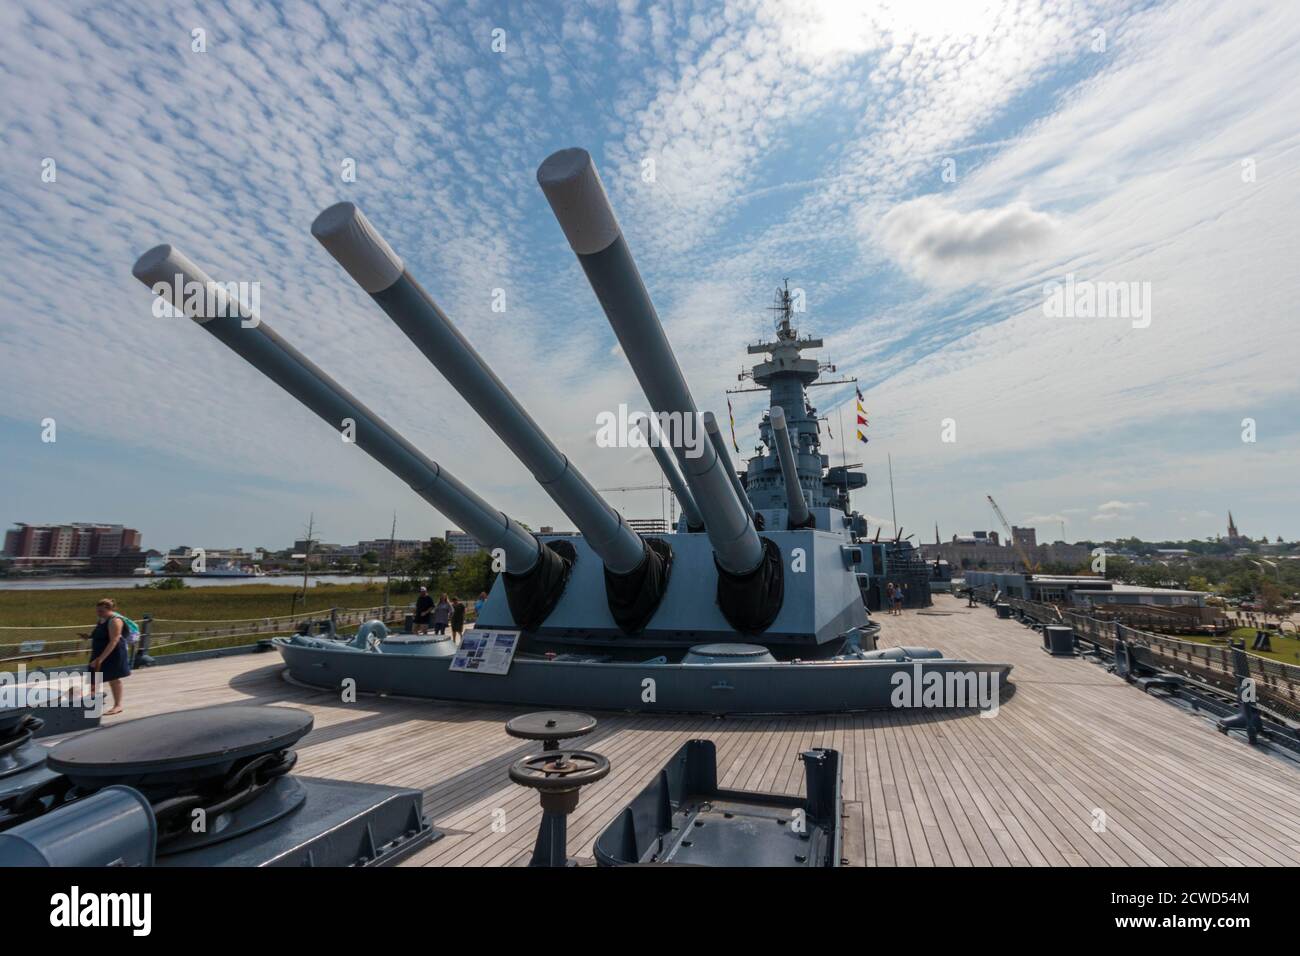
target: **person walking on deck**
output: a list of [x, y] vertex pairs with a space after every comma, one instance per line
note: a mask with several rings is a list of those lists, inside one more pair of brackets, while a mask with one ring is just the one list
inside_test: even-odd
[[448, 596], [444, 593], [433, 610], [432, 621], [434, 633], [440, 635], [444, 634], [451, 618], [452, 608]]
[[96, 603], [97, 626], [89, 636], [92, 642], [89, 669], [109, 684], [113, 698], [113, 707], [105, 712], [105, 716], [120, 714], [123, 709], [123, 679], [130, 675], [130, 660], [125, 619], [115, 611], [115, 601], [106, 597]]

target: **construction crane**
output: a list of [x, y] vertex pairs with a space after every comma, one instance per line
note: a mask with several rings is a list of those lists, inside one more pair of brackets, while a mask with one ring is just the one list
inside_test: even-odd
[[[660, 483], [629, 486], [610, 487], [597, 489], [601, 493], [643, 491], [661, 491], [661, 515], [663, 503], [662, 493], [668, 490], [666, 482], [661, 479]], [[668, 525], [671, 529], [676, 523], [676, 498], [670, 491], [667, 496], [669, 514]]]
[[1024, 549], [1015, 535], [1005, 516], [991, 495], [986, 495], [987, 499], [992, 507], [1006, 534], [1008, 539], [1016, 551], [1025, 568], [1027, 573], [1032, 574], [1038, 571], [1038, 564], [1031, 561]]

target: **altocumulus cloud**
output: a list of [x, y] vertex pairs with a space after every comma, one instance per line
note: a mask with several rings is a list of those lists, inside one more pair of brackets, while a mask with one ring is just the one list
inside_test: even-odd
[[1002, 271], [1025, 261], [1030, 255], [1040, 254], [1059, 232], [1059, 220], [1020, 201], [1002, 207], [962, 211], [933, 196], [924, 196], [896, 205], [875, 225], [859, 220], [864, 239], [877, 243], [898, 265], [920, 279], [936, 286], [998, 280]]

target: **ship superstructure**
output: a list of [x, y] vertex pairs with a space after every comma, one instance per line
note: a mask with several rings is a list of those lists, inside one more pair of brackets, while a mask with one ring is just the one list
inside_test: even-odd
[[[763, 356], [763, 360], [740, 374], [739, 379], [752, 381], [756, 387], [732, 389], [732, 394], [768, 390], [770, 407], [781, 409], [789, 436], [798, 482], [815, 520], [820, 509], [834, 509], [854, 519], [860, 533], [865, 533], [865, 522], [851, 512], [849, 492], [867, 486], [867, 477], [856, 463], [832, 465], [828, 454], [822, 452], [820, 419], [807, 394], [810, 387], [855, 383], [854, 379], [821, 380], [822, 372], [835, 372], [835, 366], [801, 354], [824, 347], [822, 339], [800, 334], [793, 324], [797, 296], [792, 294], [787, 281], [775, 294], [775, 338], [747, 346], [747, 354]], [[788, 499], [771, 414], [765, 414], [758, 428], [762, 444], [747, 462], [744, 486], [755, 509], [761, 513], [784, 511]], [[816, 524], [824, 529], [830, 526], [824, 519]]]

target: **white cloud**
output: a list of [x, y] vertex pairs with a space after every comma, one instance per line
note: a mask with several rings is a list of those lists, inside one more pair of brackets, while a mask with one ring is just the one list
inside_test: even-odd
[[1098, 512], [1130, 512], [1138, 508], [1145, 507], [1145, 502], [1128, 502], [1117, 500], [1111, 500], [1102, 503], [1097, 506]]
[[1031, 209], [1025, 202], [1014, 202], [997, 208], [960, 211], [934, 196], [925, 196], [893, 206], [877, 224], [873, 216], [863, 215], [859, 224], [865, 236], [880, 244], [899, 267], [928, 282], [941, 285], [968, 285], [976, 282], [993, 284], [1006, 278], [1006, 268], [1024, 264], [1029, 258], [1042, 255], [1060, 227], [1051, 215]]
[[[395, 496], [423, 515], [410, 493], [193, 326], [149, 318], [147, 293], [128, 276], [134, 256], [157, 241], [172, 241], [220, 278], [262, 280], [265, 319], [491, 501], [534, 523], [566, 523], [505, 449], [306, 233], [315, 212], [338, 198], [356, 199], [538, 420], [601, 487], [658, 480], [652, 463], [588, 445], [595, 411], [644, 400], [531, 176], [549, 150], [575, 142], [592, 148], [700, 406], [719, 408], [751, 338], [767, 330], [770, 289], [786, 275], [808, 287], [812, 312], [800, 324], [829, 343], [823, 357], [871, 385], [871, 468], [893, 452], [901, 505], [961, 526], [982, 507], [984, 487], [1041, 516], [1152, 512], [1087, 509], [1091, 501], [1202, 493], [1210, 509], [1245, 498], [1296, 521], [1287, 419], [1268, 412], [1294, 405], [1298, 276], [1290, 261], [1300, 209], [1294, 116], [1300, 115], [1300, 20], [1287, 7], [1188, 0], [1161, 5], [1051, 0], [1035, 4], [823, 4], [794, 0], [566, 8], [547, 29], [501, 5], [437, 13], [373, 2], [340, 10], [296, 0], [277, 6], [286, 28], [266, 30], [267, 5], [202, 3], [167, 15], [124, 2], [112, 15], [21, 0], [0, 10], [0, 120], [6, 132], [1, 196], [11, 227], [0, 238], [0, 279], [6, 286], [0, 348], [7, 416], [24, 423], [52, 414], [69, 430], [120, 441], [143, 463], [153, 451], [252, 476], [310, 475], [355, 507], [385, 516]], [[1041, 284], [1064, 276], [1153, 282], [1154, 322], [1049, 321], [1041, 314]], [[1260, 418], [1259, 446], [1235, 440], [1242, 414]], [[888, 513], [879, 481], [855, 497], [862, 508]], [[508, 25], [508, 55], [490, 54], [488, 26]], [[188, 53], [189, 29], [209, 26], [209, 54]], [[756, 408], [737, 395], [737, 417], [745, 446]], [[941, 446], [936, 422], [957, 418], [960, 442]], [[59, 183], [40, 183], [39, 159], [58, 159]], [[358, 159], [358, 183], [339, 181], [342, 158]], [[1107, 53], [1088, 48], [1095, 24], [1108, 28]], [[642, 158], [657, 159], [657, 185], [641, 182]], [[509, 312], [491, 313], [491, 289], [506, 289]], [[942, 182], [942, 158], [957, 157], [957, 183]], [[880, 242], [859, 256], [860, 223]], [[1256, 161], [1257, 180], [1242, 182], [1241, 159]], [[980, 487], [952, 495], [951, 474]], [[1140, 428], [1141, 443], [1107, 443]]]

